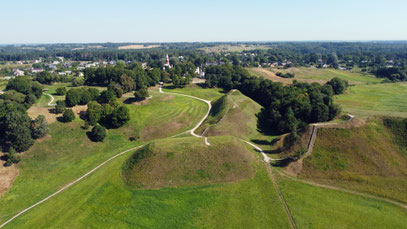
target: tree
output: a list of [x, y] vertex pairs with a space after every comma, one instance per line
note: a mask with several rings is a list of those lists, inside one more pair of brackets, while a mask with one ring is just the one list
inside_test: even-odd
[[66, 94], [66, 88], [64, 87], [60, 87], [56, 89], [56, 94], [62, 96]]
[[75, 118], [75, 116], [72, 110], [70, 109], [65, 109], [64, 113], [63, 114], [62, 120], [65, 122], [72, 122]]
[[66, 95], [65, 102], [68, 107], [72, 107], [75, 106], [81, 102], [82, 92], [81, 94], [81, 89], [72, 89], [68, 91], [67, 91]]
[[141, 100], [147, 98], [149, 95], [147, 88], [142, 88], [134, 92], [134, 95], [136, 99]]
[[26, 113], [16, 110], [14, 110], [9, 112], [4, 116], [2, 120], [2, 124], [1, 128], [4, 133], [3, 139], [8, 145], [12, 147], [19, 152], [22, 152], [27, 150], [34, 144], [34, 140], [32, 139], [32, 135], [30, 127], [31, 120]]
[[128, 108], [126, 106], [122, 106], [117, 109], [115, 109], [111, 115], [111, 123], [114, 128], [117, 128], [122, 126], [127, 122], [130, 120], [130, 116]]
[[101, 118], [102, 111], [102, 107], [96, 102], [94, 101], [92, 101], [88, 103], [88, 108], [86, 112], [86, 120], [90, 125], [94, 126], [98, 123]]
[[41, 138], [45, 136], [49, 131], [48, 123], [44, 116], [43, 115], [39, 115], [36, 119], [31, 121], [31, 125], [32, 137], [35, 139]]
[[101, 94], [98, 99], [98, 102], [102, 104], [107, 103], [113, 98], [115, 97], [115, 92], [112, 90], [103, 90]]
[[99, 125], [97, 125], [93, 127], [90, 134], [91, 140], [96, 141], [96, 142], [103, 141], [106, 136], [106, 131], [104, 127]]
[[43, 84], [47, 84], [50, 85], [56, 81], [57, 77], [53, 74], [51, 74], [51, 73], [47, 71], [42, 71], [44, 72], [41, 72], [37, 74], [35, 79], [39, 82]]
[[348, 85], [347, 81], [341, 79], [337, 77], [333, 78], [326, 83], [329, 85], [331, 85], [333, 90], [336, 95], [341, 94], [343, 93]]
[[55, 113], [59, 114], [64, 112], [66, 108], [66, 106], [65, 101], [61, 100], [58, 100], [57, 102], [56, 100]]

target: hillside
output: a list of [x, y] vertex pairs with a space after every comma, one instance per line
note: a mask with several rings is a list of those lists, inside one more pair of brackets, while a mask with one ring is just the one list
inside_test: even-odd
[[305, 178], [315, 180], [321, 183], [333, 184], [356, 190], [370, 193], [401, 201], [407, 203], [407, 196], [405, 191], [407, 188], [407, 154], [405, 138], [407, 130], [405, 122], [403, 123], [401, 119], [387, 118], [382, 119], [370, 119], [364, 126], [350, 129], [322, 128], [318, 129], [316, 141], [312, 155], [304, 160], [304, 166], [302, 171], [299, 176]]
[[230, 182], [233, 182], [252, 177], [254, 173], [253, 169], [250, 164], [254, 160], [254, 155], [246, 149], [242, 142], [230, 137], [216, 137], [210, 139], [211, 145], [209, 147], [204, 144], [202, 139], [194, 137], [161, 140], [148, 145], [137, 151], [125, 162], [122, 168], [122, 176], [126, 184], [134, 187], [146, 189], [154, 189], [166, 187], [191, 186]]
[[261, 111], [261, 106], [248, 97], [236, 90], [233, 90], [221, 98], [213, 102], [213, 107], [208, 118], [197, 131], [197, 133], [203, 133], [204, 136], [233, 136], [248, 140], [264, 140], [268, 138], [257, 130], [257, 114]]

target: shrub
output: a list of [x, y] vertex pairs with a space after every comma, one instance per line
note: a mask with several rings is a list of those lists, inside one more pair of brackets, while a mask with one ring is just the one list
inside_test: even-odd
[[59, 114], [64, 112], [66, 108], [66, 106], [65, 101], [59, 100], [60, 101], [56, 101], [55, 112], [55, 113]]
[[91, 140], [96, 142], [103, 141], [106, 136], [106, 131], [104, 127], [99, 125], [97, 125], [93, 127], [91, 132], [90, 134]]
[[20, 162], [21, 158], [20, 157], [17, 153], [13, 147], [10, 147], [9, 151], [6, 155], [7, 157], [6, 166], [11, 166], [13, 164], [18, 164], [16, 163]]
[[39, 115], [36, 119], [31, 121], [32, 138], [37, 139], [43, 137], [49, 132], [48, 122], [47, 121], [43, 115]]
[[75, 116], [72, 110], [70, 109], [65, 109], [64, 113], [63, 114], [62, 120], [65, 122], [72, 122], [75, 118]]

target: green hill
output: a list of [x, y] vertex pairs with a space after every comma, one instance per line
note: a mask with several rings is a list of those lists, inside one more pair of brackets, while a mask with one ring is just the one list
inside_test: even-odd
[[197, 131], [197, 133], [203, 134], [205, 136], [233, 136], [248, 140], [264, 140], [268, 138], [257, 130], [257, 119], [256, 115], [260, 112], [261, 106], [248, 97], [235, 89], [219, 99], [213, 102], [213, 107], [209, 116]]
[[406, 165], [407, 161], [407, 121], [395, 118], [385, 118], [381, 119], [370, 119], [364, 126], [350, 129], [319, 128], [316, 141], [312, 155], [304, 160], [304, 166], [300, 176], [306, 178], [316, 180], [321, 183], [328, 183], [352, 189], [390, 198], [407, 203], [407, 169]]
[[215, 137], [210, 139], [211, 145], [206, 147], [204, 140], [194, 137], [188, 137], [186, 138], [176, 138], [163, 140], [150, 144], [135, 152], [124, 164], [122, 168], [122, 176], [127, 184], [134, 187], [149, 189], [153, 189], [166, 187], [189, 186], [201, 185], [219, 183], [232, 182], [250, 178], [255, 174], [250, 164], [254, 160], [254, 155], [248, 151], [243, 142], [231, 137]]

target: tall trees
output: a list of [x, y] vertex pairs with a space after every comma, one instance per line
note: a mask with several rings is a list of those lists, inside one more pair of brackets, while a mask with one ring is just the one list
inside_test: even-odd
[[342, 94], [345, 90], [348, 85], [348, 82], [337, 77], [333, 78], [329, 81], [326, 83], [331, 86], [334, 92], [334, 94], [339, 95], [337, 94]]

